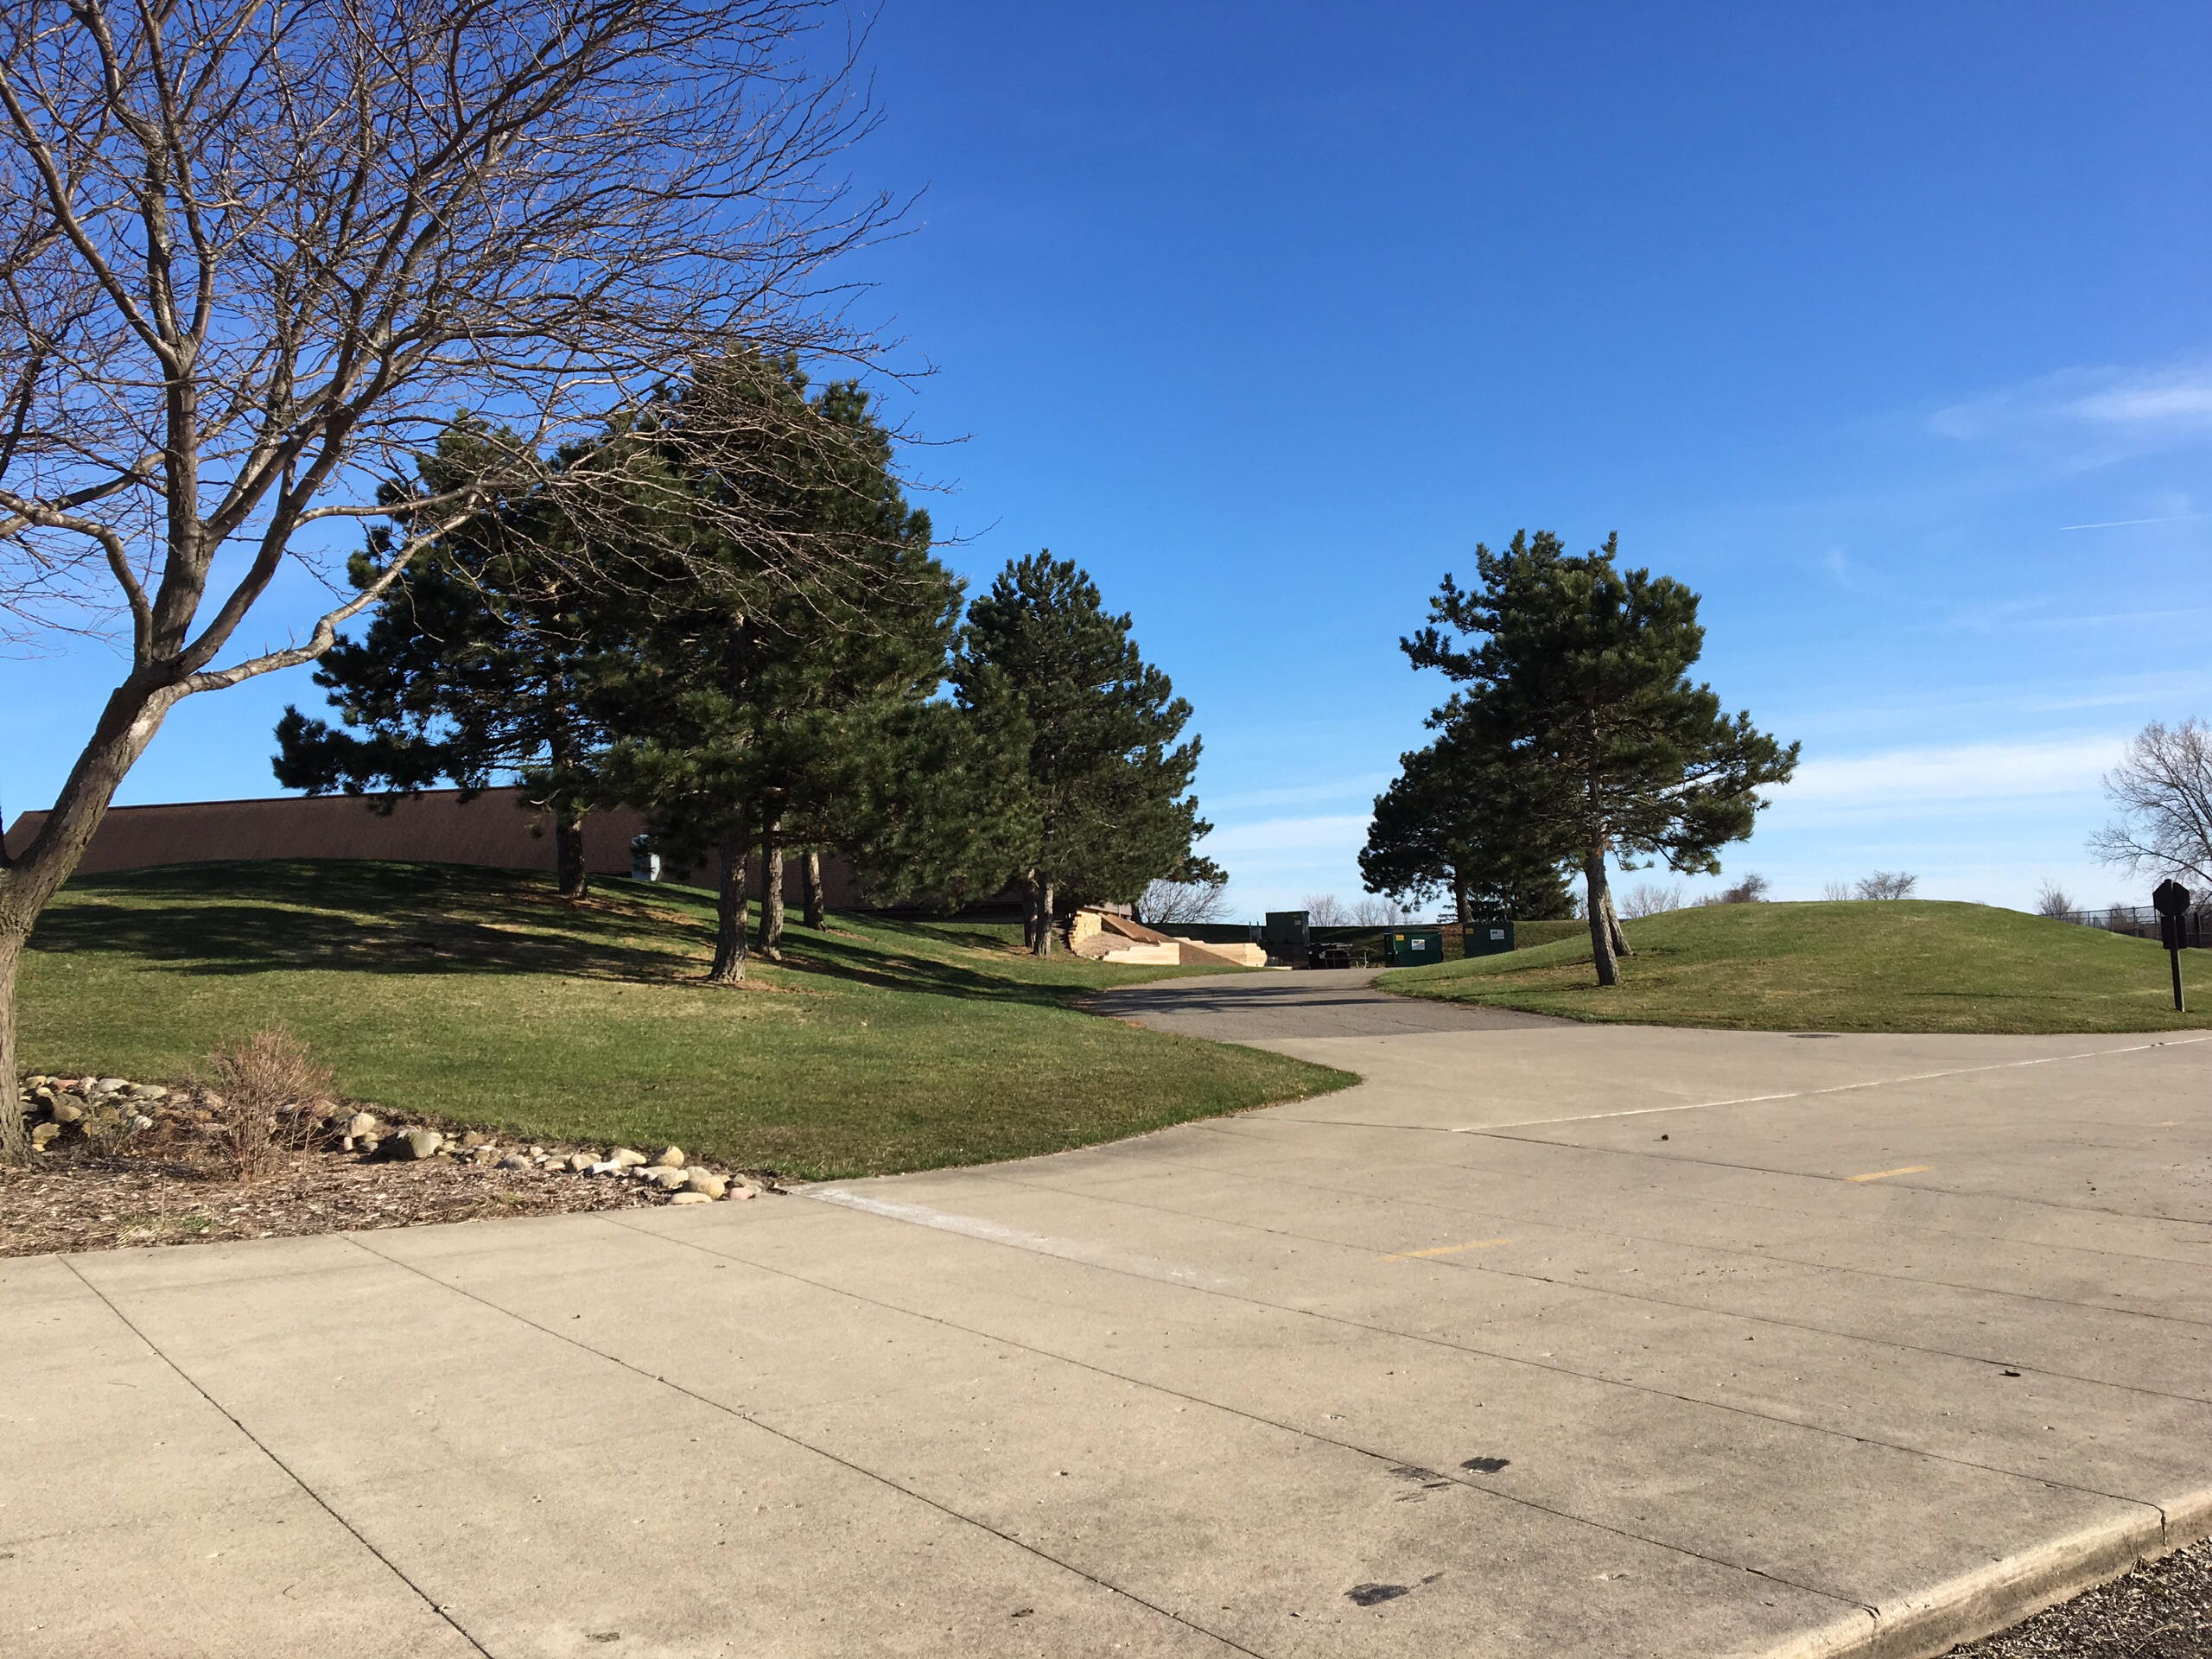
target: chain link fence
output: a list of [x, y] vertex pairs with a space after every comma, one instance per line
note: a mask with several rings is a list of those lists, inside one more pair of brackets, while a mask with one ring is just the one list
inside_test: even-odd
[[[2115, 906], [2099, 910], [2060, 912], [2053, 918], [2157, 942], [2162, 937], [2159, 914], [2151, 906]], [[2181, 918], [2183, 948], [2212, 948], [2212, 905], [2195, 906]]]

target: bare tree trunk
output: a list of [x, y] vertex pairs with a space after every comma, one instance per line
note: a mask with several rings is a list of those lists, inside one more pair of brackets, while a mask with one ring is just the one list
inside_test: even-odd
[[745, 837], [734, 825], [719, 837], [716, 846], [718, 866], [717, 931], [715, 957], [707, 980], [711, 984], [736, 984], [746, 977], [746, 900], [742, 885]]
[[1584, 862], [1587, 889], [1587, 911], [1598, 985], [1611, 988], [1619, 983], [1618, 962], [1614, 948], [1613, 935], [1615, 925], [1605, 867], [1605, 850], [1601, 845], [1586, 850]]
[[158, 730], [167, 713], [181, 694], [171, 687], [149, 688], [137, 671], [109, 696], [91, 741], [84, 747], [36, 836], [18, 857], [8, 858], [0, 849], [0, 1160], [18, 1164], [29, 1155], [29, 1135], [18, 1109], [14, 989], [22, 950], [41, 912], [80, 863], [120, 782]]
[[556, 813], [555, 825], [555, 847], [559, 892], [562, 898], [578, 901], [586, 896], [588, 883], [582, 835], [583, 814], [565, 807]]
[[1034, 954], [1039, 949], [1039, 941], [1041, 930], [1039, 920], [1039, 901], [1040, 886], [1037, 874], [1033, 869], [1027, 873], [1024, 914], [1024, 946]]
[[[583, 7], [325, 8], [296, 27], [260, 29], [256, 9], [84, 3], [10, 8], [0, 138], [7, 279], [0, 283], [0, 356], [9, 384], [0, 430], [0, 596], [17, 622], [54, 601], [56, 627], [79, 628], [113, 605], [130, 632], [129, 671], [109, 696], [40, 833], [17, 860], [0, 855], [0, 947], [11, 973], [40, 912], [76, 870], [117, 787], [179, 699], [315, 660], [399, 581], [416, 551], [542, 483], [563, 480], [565, 513], [607, 510], [595, 468], [565, 466], [566, 443], [652, 404], [671, 365], [717, 359], [734, 334], [864, 362], [873, 343], [847, 329], [807, 276], [899, 217], [893, 202], [848, 204], [826, 162], [864, 133], [834, 53], [818, 74], [802, 41], [814, 8], [788, 0], [611, 1]], [[491, 474], [388, 509], [396, 532], [382, 566], [295, 643], [216, 665], [291, 561], [320, 556], [290, 543], [304, 525], [372, 515], [366, 487], [413, 469], [454, 410], [490, 397], [520, 428]], [[12, 1072], [0, 1089], [0, 1153], [22, 1155]], [[328, 165], [240, 170], [237, 156], [295, 155]], [[712, 504], [699, 495], [683, 517], [686, 548]], [[750, 501], [727, 521], [750, 534]]]
[[0, 1164], [20, 1164], [29, 1156], [29, 1128], [23, 1116], [19, 1090], [20, 1071], [16, 992], [21, 956], [26, 935], [10, 930], [0, 933]]
[[1032, 950], [1036, 957], [1050, 958], [1054, 927], [1055, 887], [1051, 878], [1044, 877], [1036, 889], [1039, 894], [1036, 937]]
[[761, 912], [760, 927], [760, 953], [767, 962], [781, 962], [780, 941], [785, 921], [784, 884], [785, 852], [780, 835], [781, 810], [776, 808], [764, 814], [761, 836]]
[[803, 923], [808, 929], [819, 931], [826, 927], [826, 909], [821, 866], [821, 855], [818, 849], [809, 849], [804, 857], [804, 893]]

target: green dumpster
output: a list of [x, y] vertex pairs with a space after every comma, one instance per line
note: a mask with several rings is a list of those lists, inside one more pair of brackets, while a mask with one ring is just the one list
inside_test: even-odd
[[1440, 927], [1391, 929], [1385, 936], [1386, 961], [1393, 967], [1418, 966], [1443, 961], [1443, 934]]
[[1468, 957], [1509, 952], [1515, 949], [1514, 924], [1510, 919], [1469, 922], [1462, 927], [1462, 956]]

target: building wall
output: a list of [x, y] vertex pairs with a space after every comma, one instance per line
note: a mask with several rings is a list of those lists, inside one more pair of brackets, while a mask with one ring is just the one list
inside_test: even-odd
[[[106, 814], [79, 868], [79, 874], [91, 874], [181, 863], [254, 859], [359, 859], [437, 862], [552, 872], [556, 864], [551, 820], [526, 808], [518, 788], [487, 789], [464, 804], [457, 790], [433, 790], [398, 800], [386, 816], [361, 798], [341, 796], [296, 797], [113, 808]], [[588, 815], [582, 830], [587, 871], [595, 875], [629, 875], [631, 842], [645, 827], [641, 813], [622, 807]], [[843, 860], [826, 855], [823, 861], [826, 901], [834, 907], [852, 907], [860, 899], [854, 872]], [[26, 811], [6, 829], [5, 844], [11, 856], [27, 849], [48, 815]], [[803, 897], [803, 868], [787, 859], [785, 886], [787, 900], [796, 906]], [[692, 874], [664, 868], [664, 878], [713, 882], [709, 867]], [[748, 889], [757, 891], [758, 857], [748, 865]]]

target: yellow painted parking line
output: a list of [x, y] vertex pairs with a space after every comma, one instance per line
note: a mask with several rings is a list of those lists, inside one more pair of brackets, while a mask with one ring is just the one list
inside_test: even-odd
[[1382, 1258], [1386, 1261], [1430, 1258], [1470, 1250], [1485, 1249], [1511, 1242], [1509, 1238], [1501, 1237], [1465, 1243], [1386, 1255]]
[[1925, 1172], [1933, 1166], [1925, 1165], [1915, 1165], [1884, 1171], [1855, 1175], [1846, 1178], [1850, 1182], [1861, 1183]]

